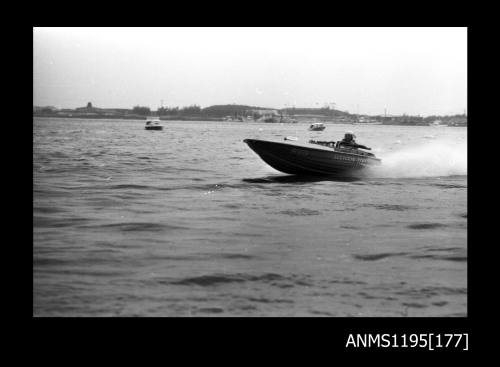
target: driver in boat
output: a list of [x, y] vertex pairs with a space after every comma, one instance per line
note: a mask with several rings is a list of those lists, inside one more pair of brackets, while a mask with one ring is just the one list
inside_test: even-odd
[[346, 132], [343, 139], [339, 142], [339, 146], [347, 146], [355, 148], [360, 148], [364, 149], [371, 150], [371, 148], [356, 143], [355, 139], [356, 137], [353, 132], [349, 131], [347, 132]]

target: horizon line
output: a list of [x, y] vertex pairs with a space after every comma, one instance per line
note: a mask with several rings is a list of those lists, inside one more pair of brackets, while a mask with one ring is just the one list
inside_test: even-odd
[[[315, 107], [299, 107], [295, 106], [289, 107], [285, 106], [280, 108], [272, 107], [255, 106], [244, 104], [236, 103], [214, 104], [203, 107], [195, 103], [183, 106], [159, 106], [155, 109], [145, 105], [137, 104], [131, 107], [97, 107], [92, 104], [92, 108], [107, 109], [127, 109], [131, 110], [135, 107], [145, 107], [150, 108], [151, 112], [157, 111], [161, 108], [182, 108], [196, 106], [202, 109], [214, 106], [231, 106], [231, 105], [252, 107], [262, 109], [276, 110], [293, 109], [300, 109], [323, 110], [325, 109], [337, 111], [353, 115], [380, 116], [384, 115], [391, 116], [404, 116], [402, 115], [411, 116], [438, 116], [461, 115], [467, 115], [466, 108], [464, 108], [462, 112], [451, 112], [447, 114], [424, 114], [420, 113], [414, 115], [404, 112], [400, 114], [392, 114], [387, 112], [375, 114], [363, 113], [356, 113], [329, 107], [331, 106]], [[87, 106], [75, 107], [74, 108], [68, 107], [60, 107], [53, 105], [37, 105], [33, 104], [33, 107], [53, 107], [60, 110], [65, 109], [85, 108]]]

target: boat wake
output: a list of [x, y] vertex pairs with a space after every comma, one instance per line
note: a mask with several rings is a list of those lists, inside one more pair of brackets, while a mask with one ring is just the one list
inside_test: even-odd
[[368, 173], [369, 177], [386, 178], [405, 178], [428, 177], [439, 177], [461, 175], [467, 175], [467, 145], [445, 140], [441, 141], [436, 141], [389, 152], [385, 154], [379, 153], [382, 160], [382, 166], [370, 167]]

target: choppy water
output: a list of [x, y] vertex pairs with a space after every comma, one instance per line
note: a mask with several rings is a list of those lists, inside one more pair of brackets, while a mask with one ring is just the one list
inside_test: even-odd
[[[143, 121], [35, 119], [33, 142], [34, 245], [33, 250], [34, 316], [421, 316], [465, 316], [467, 312], [467, 135], [466, 128], [330, 125], [322, 132], [307, 132], [307, 124], [280, 124], [221, 122], [166, 122], [164, 131], [145, 131]], [[339, 140], [345, 130], [355, 130], [359, 142], [370, 146], [385, 164], [361, 181], [301, 178], [281, 174], [269, 167], [241, 141], [245, 138], [283, 139], [285, 135], [326, 140]]]

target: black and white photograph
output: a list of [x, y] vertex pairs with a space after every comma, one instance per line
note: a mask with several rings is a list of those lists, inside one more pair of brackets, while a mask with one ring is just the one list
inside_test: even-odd
[[467, 27], [33, 27], [33, 317], [108, 317], [243, 318], [258, 317], [301, 318], [468, 318], [467, 177]]

